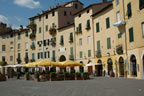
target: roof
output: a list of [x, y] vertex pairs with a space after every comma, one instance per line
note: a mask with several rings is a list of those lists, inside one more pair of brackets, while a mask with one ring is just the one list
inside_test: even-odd
[[89, 8], [93, 7], [94, 6], [100, 5], [102, 6], [97, 6], [99, 7], [95, 9], [98, 10], [102, 9], [106, 6], [113, 3], [110, 1], [110, 2], [105, 2], [92, 4], [81, 10], [74, 14], [75, 15], [76, 15], [88, 9]]
[[29, 19], [33, 19], [39, 17], [43, 15], [51, 12], [58, 9], [59, 8], [68, 8], [70, 7], [65, 7], [66, 5], [71, 3], [74, 2], [78, 2], [83, 5], [83, 3], [82, 3], [78, 0], [73, 0], [69, 2], [64, 3], [66, 4], [61, 5], [57, 5], [56, 8], [50, 8], [50, 10], [42, 11], [42, 13], [41, 14], [37, 14], [37, 15], [29, 18]]
[[58, 30], [59, 30], [69, 27], [74, 25], [74, 23], [68, 25], [58, 28]]
[[94, 14], [91, 15], [94, 16], [105, 10], [113, 5], [112, 3], [108, 3], [106, 4], [105, 5], [100, 7], [101, 8], [98, 8]]

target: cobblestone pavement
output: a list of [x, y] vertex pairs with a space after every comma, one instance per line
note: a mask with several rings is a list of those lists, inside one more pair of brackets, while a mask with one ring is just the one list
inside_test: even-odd
[[125, 79], [123, 78], [114, 78], [102, 77], [98, 78], [92, 78], [91, 80], [87, 80], [67, 81], [55, 81], [37, 82], [39, 83], [32, 81], [26, 81], [22, 79], [21, 80], [11, 79], [10, 79], [5, 82], [0, 82], [0, 96], [144, 96], [144, 80]]

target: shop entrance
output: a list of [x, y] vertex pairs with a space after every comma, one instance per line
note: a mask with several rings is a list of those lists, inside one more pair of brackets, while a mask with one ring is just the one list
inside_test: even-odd
[[133, 54], [130, 59], [131, 69], [132, 76], [137, 76], [137, 69], [136, 58]]
[[119, 72], [121, 77], [125, 76], [124, 75], [124, 61], [123, 57], [120, 57], [119, 60]]
[[110, 57], [107, 61], [108, 67], [108, 76], [111, 71], [113, 72], [113, 63], [111, 58]]

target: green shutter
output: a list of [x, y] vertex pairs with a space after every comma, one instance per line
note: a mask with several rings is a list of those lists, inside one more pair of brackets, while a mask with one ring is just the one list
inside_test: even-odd
[[88, 57], [91, 57], [91, 50], [88, 50]]
[[127, 8], [127, 12], [129, 18], [132, 14], [131, 5], [131, 3], [128, 3]]
[[109, 18], [110, 17], [106, 18], [106, 28], [110, 28], [110, 19]]
[[96, 32], [100, 32], [99, 25], [99, 23], [100, 22], [96, 23]]
[[80, 22], [79, 27], [79, 31], [83, 30], [82, 29], [82, 26]]
[[46, 25], [46, 32], [48, 32], [48, 25]]
[[122, 33], [119, 33], [118, 36], [119, 40], [122, 36]]
[[81, 50], [80, 52], [80, 58], [84, 57], [83, 56], [83, 54]]
[[107, 49], [111, 49], [111, 39], [109, 38], [107, 38]]
[[71, 47], [70, 50], [70, 55], [73, 56], [73, 47]]
[[73, 33], [71, 31], [70, 36], [70, 40], [73, 40]]
[[21, 56], [20, 52], [19, 54], [18, 52], [18, 58], [22, 57]]
[[41, 33], [41, 27], [39, 27], [39, 33]]
[[131, 42], [135, 41], [134, 40], [133, 28], [130, 28], [129, 31], [129, 41]]
[[28, 53], [26, 51], [25, 56], [26, 57], [28, 57]]
[[35, 54], [33, 52], [32, 54], [32, 60], [36, 59], [35, 58]]
[[100, 51], [100, 41], [101, 40], [97, 41], [97, 51]]

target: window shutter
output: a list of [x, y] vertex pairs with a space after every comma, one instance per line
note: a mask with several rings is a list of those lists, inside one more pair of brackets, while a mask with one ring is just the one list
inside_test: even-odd
[[109, 38], [107, 38], [107, 49], [111, 49], [111, 39]]
[[110, 26], [110, 22], [109, 18], [110, 17], [106, 18], [106, 28], [109, 28]]
[[91, 50], [88, 50], [88, 57], [91, 57]]
[[132, 15], [131, 4], [132, 3], [128, 3], [127, 7], [128, 17], [128, 18]]
[[96, 32], [99, 32], [100, 31], [99, 27], [99, 23], [96, 23]]
[[100, 51], [100, 41], [101, 40], [97, 41], [97, 51]]
[[133, 28], [130, 28], [129, 31], [129, 41], [132, 42], [134, 41]]

